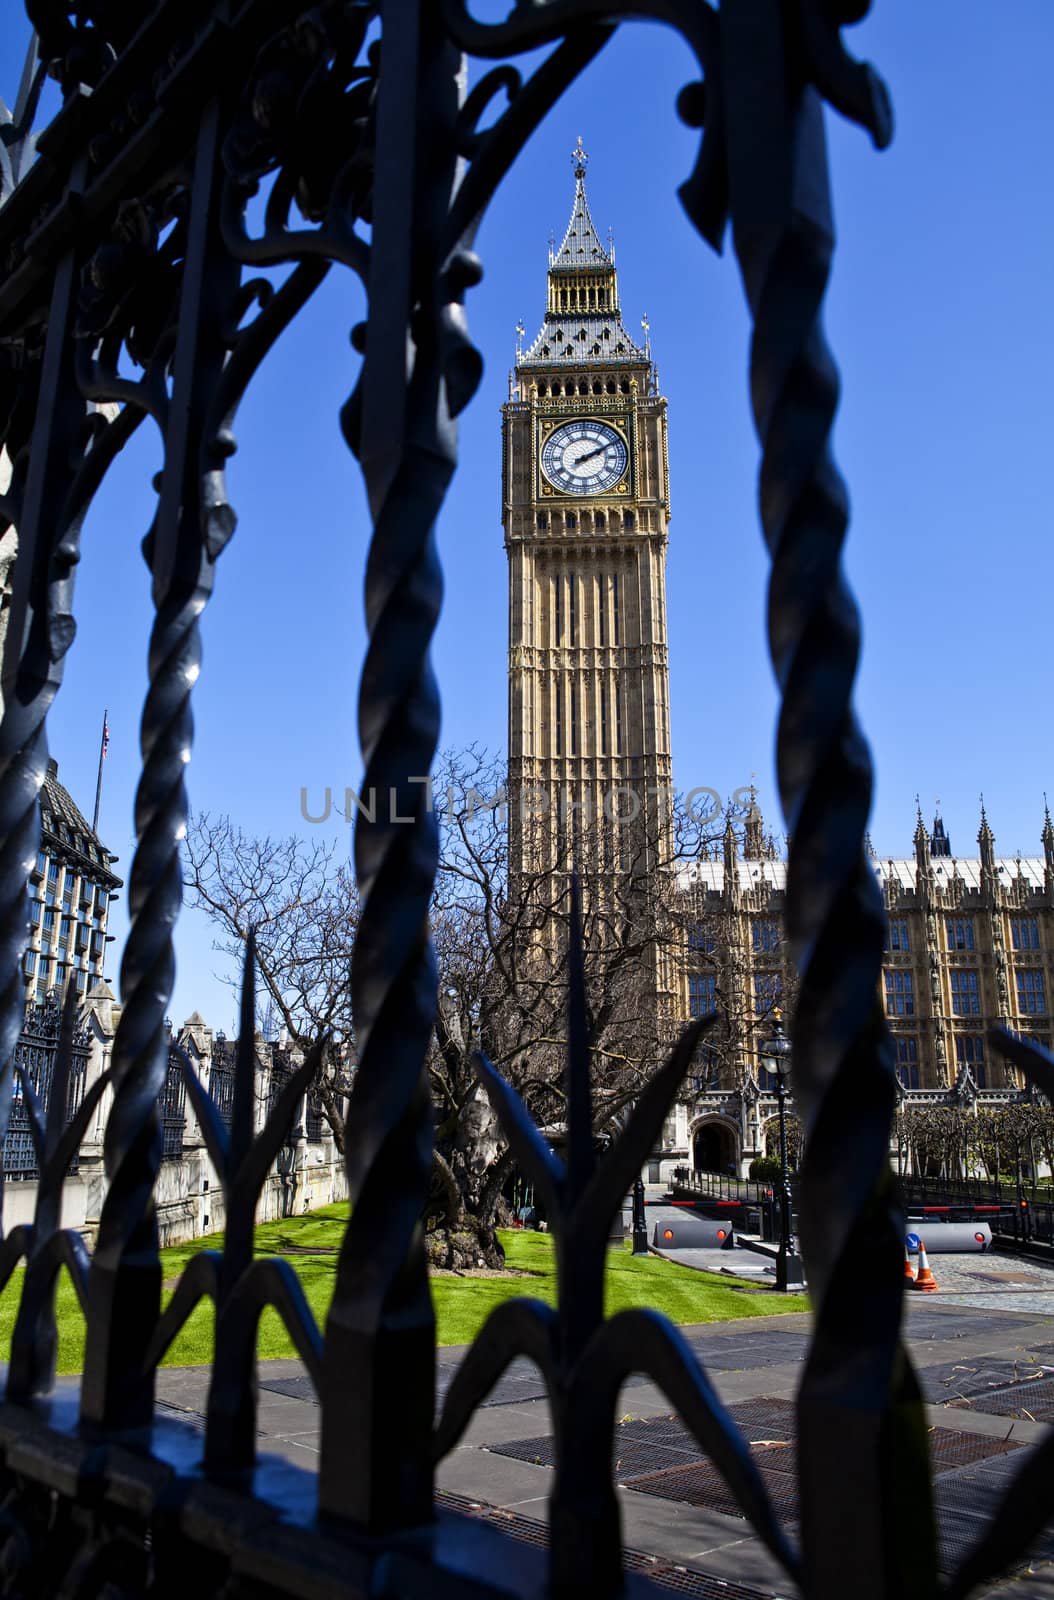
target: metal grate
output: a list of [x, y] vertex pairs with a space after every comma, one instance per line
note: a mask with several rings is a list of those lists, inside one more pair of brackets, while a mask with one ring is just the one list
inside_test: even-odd
[[946, 1362], [920, 1369], [919, 1376], [925, 1399], [932, 1403], [952, 1405], [1013, 1387], [1018, 1388], [1042, 1380], [1049, 1373], [1031, 1362], [1001, 1360], [983, 1356], [972, 1361]]
[[[627, 1486], [634, 1491], [666, 1500], [679, 1502], [743, 1519], [742, 1509], [717, 1469], [709, 1461], [696, 1464], [672, 1468], [635, 1478]], [[798, 1498], [795, 1480], [785, 1473], [760, 1467], [760, 1474], [770, 1497], [775, 1514], [781, 1522], [794, 1521], [798, 1512]]]
[[1046, 1377], [1029, 1383], [1019, 1383], [999, 1392], [973, 1398], [970, 1402], [970, 1408], [976, 1411], [1005, 1417], [1046, 1422], [1054, 1421], [1054, 1378]]
[[[710, 1576], [631, 1548], [624, 1548], [623, 1559], [626, 1570], [647, 1576], [654, 1583], [693, 1600], [772, 1600], [768, 1594], [735, 1582]], [[437, 1507], [473, 1517], [500, 1528], [514, 1539], [538, 1548], [547, 1548], [549, 1542], [546, 1524], [451, 1491], [438, 1490], [435, 1496]]]
[[928, 1434], [931, 1456], [934, 1464], [940, 1463], [955, 1467], [1003, 1456], [1018, 1451], [1021, 1447], [1020, 1443], [1001, 1438], [993, 1438], [964, 1431], [932, 1426]]

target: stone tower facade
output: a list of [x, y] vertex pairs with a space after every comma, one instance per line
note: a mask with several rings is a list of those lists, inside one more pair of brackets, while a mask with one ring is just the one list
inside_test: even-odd
[[651, 874], [668, 859], [671, 778], [665, 576], [669, 507], [666, 410], [647, 343], [639, 346], [623, 326], [613, 245], [601, 243], [590, 213], [585, 187], [586, 155], [579, 140], [574, 159], [575, 192], [571, 216], [560, 248], [550, 250], [545, 318], [531, 345], [520, 344], [503, 415], [503, 516], [510, 582], [509, 711], [510, 869], [514, 880], [523, 871], [562, 873], [576, 863], [585, 876], [625, 872]]

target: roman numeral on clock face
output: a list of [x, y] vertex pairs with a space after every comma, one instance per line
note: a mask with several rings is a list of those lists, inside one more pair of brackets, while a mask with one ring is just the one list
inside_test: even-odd
[[608, 424], [595, 420], [583, 419], [565, 423], [554, 429], [541, 448], [541, 470], [551, 486], [565, 493], [584, 495], [607, 493], [621, 479], [628, 464], [628, 450], [622, 435]]

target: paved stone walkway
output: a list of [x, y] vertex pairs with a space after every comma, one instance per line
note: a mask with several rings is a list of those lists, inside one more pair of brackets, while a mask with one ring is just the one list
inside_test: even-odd
[[[1046, 1438], [1054, 1421], [1054, 1309], [1043, 1290], [1044, 1309], [1025, 1313], [1004, 1310], [1012, 1284], [977, 1286], [981, 1306], [958, 1305], [956, 1292], [909, 1298], [906, 1333], [926, 1394], [946, 1571], [977, 1537], [1023, 1454], [1018, 1448]], [[622, 1391], [616, 1473], [625, 1544], [658, 1580], [672, 1573], [682, 1594], [737, 1593], [719, 1585], [744, 1586], [741, 1599], [790, 1595], [786, 1579], [714, 1482], [712, 1470], [670, 1419], [671, 1403], [648, 1381], [633, 1377]], [[539, 1374], [525, 1361], [517, 1361], [476, 1414], [459, 1446], [439, 1465], [437, 1485], [449, 1505], [501, 1522], [515, 1536], [539, 1543], [552, 1484], [549, 1412]], [[792, 1472], [793, 1416], [791, 1408], [807, 1347], [808, 1319], [799, 1313], [683, 1328], [725, 1403], [733, 1407], [749, 1438], [789, 1443], [766, 1458], [764, 1473], [794, 1534], [796, 1503]], [[309, 1379], [295, 1360], [261, 1363], [258, 1423], [262, 1449], [311, 1468], [317, 1464], [319, 1415]], [[205, 1369], [162, 1369], [157, 1378], [161, 1407], [201, 1426], [207, 1376]], [[1053, 1537], [1036, 1552], [1032, 1569], [986, 1592], [1003, 1600], [1054, 1600]], [[1012, 1257], [941, 1258], [936, 1269], [950, 1288], [976, 1267], [1018, 1271]], [[464, 1351], [439, 1351], [440, 1402]], [[689, 1470], [671, 1479], [667, 1469], [679, 1463]]]

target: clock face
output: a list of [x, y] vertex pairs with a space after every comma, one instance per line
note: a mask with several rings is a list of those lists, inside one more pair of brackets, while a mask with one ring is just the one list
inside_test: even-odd
[[545, 441], [541, 454], [542, 472], [553, 487], [566, 493], [581, 495], [603, 494], [613, 488], [623, 475], [629, 462], [626, 442], [615, 429], [600, 421], [584, 419], [569, 421], [554, 429]]

